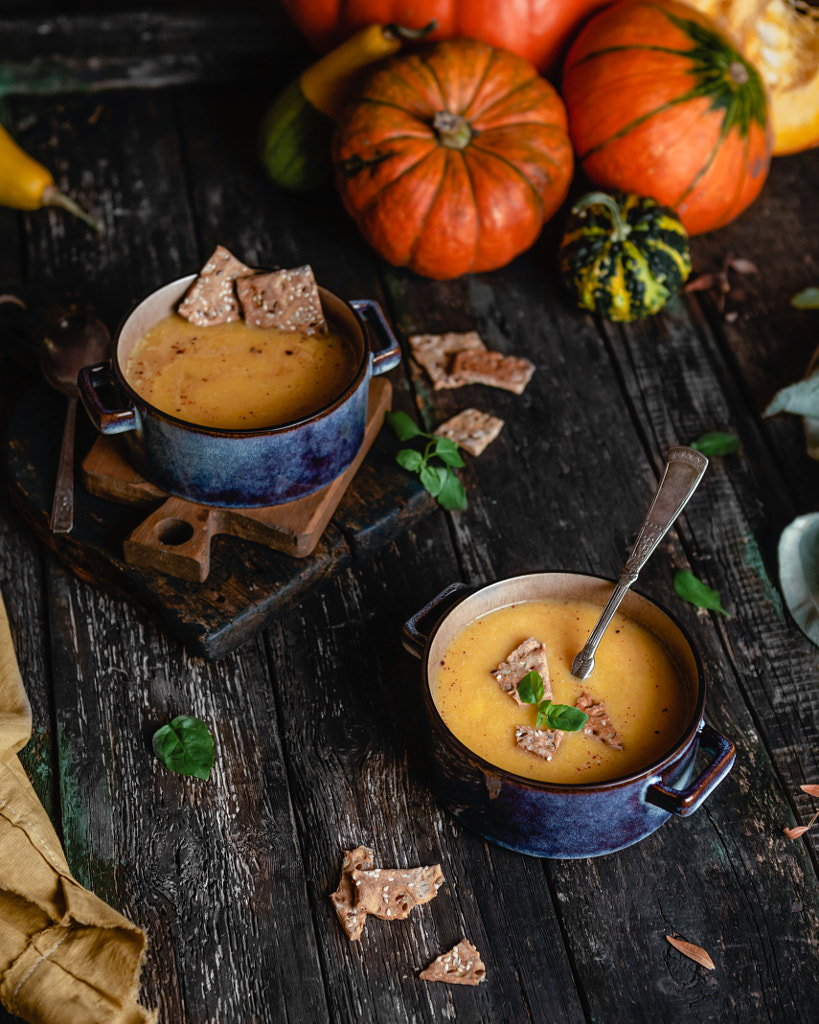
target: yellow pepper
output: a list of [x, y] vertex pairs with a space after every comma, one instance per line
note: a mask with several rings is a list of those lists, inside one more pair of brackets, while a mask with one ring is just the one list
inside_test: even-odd
[[84, 221], [98, 231], [102, 232], [102, 225], [91, 217], [72, 199], [57, 189], [54, 179], [50, 171], [27, 154], [0, 124], [0, 205], [22, 210], [37, 210], [47, 206], [61, 207]]

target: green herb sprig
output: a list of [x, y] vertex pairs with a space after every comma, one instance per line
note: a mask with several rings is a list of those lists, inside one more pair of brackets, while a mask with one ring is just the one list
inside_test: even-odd
[[215, 750], [213, 738], [205, 723], [197, 718], [180, 714], [168, 724], [159, 728], [153, 735], [152, 742], [154, 753], [169, 769], [179, 774], [196, 777], [205, 780], [209, 779], [215, 755]]
[[553, 730], [557, 729], [566, 732], [576, 732], [581, 730], [587, 722], [589, 716], [579, 708], [567, 705], [553, 703], [551, 699], [544, 699], [544, 684], [541, 676], [536, 670], [532, 670], [519, 681], [517, 693], [522, 702], [536, 705], [537, 709], [536, 729], [544, 727]]
[[675, 572], [673, 579], [674, 588], [680, 597], [697, 607], [717, 611], [730, 618], [730, 615], [722, 605], [719, 592], [707, 586], [688, 570], [680, 569]]
[[[451, 439], [427, 433], [421, 430], [405, 412], [387, 412], [387, 423], [401, 442], [419, 438], [428, 440], [422, 452], [415, 448], [403, 448], [397, 453], [396, 460], [404, 469], [418, 474], [421, 482], [428, 491], [444, 509], [461, 511], [467, 508], [466, 492], [462, 484], [453, 471], [453, 467], [464, 467], [464, 462], [458, 451], [458, 444]], [[433, 464], [434, 459], [440, 460], [441, 465]]]
[[734, 433], [718, 431], [713, 431], [702, 435], [696, 440], [692, 442], [690, 446], [708, 457], [719, 457], [737, 453], [741, 446], [740, 438]]

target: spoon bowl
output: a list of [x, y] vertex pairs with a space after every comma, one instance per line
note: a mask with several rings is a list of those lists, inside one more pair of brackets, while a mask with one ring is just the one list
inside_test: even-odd
[[88, 310], [84, 309], [64, 315], [45, 332], [40, 351], [40, 365], [46, 381], [53, 387], [67, 396], [68, 402], [50, 522], [51, 531], [55, 533], [69, 533], [73, 526], [73, 458], [79, 371], [84, 367], [101, 360], [107, 353], [110, 343], [110, 335], [105, 325]]

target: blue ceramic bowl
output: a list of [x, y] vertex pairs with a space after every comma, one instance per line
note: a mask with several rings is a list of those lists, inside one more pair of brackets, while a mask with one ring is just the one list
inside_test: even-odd
[[[629, 591], [619, 610], [650, 630], [670, 652], [689, 689], [692, 716], [678, 742], [659, 759], [629, 776], [591, 784], [554, 784], [524, 778], [489, 763], [464, 746], [444, 724], [430, 693], [430, 665], [437, 665], [452, 640], [469, 622], [498, 608], [525, 601], [566, 597], [595, 603], [602, 609], [613, 589], [613, 581], [582, 573], [534, 573], [502, 580], [479, 589], [453, 583], [404, 625], [404, 645], [423, 662], [423, 697], [435, 789], [441, 802], [464, 824], [488, 840], [521, 853], [550, 858], [584, 858], [612, 853], [644, 839], [673, 815], [690, 815], [728, 774], [735, 758], [734, 744], [704, 723], [705, 683], [701, 660], [685, 633], [669, 614], [645, 597]], [[710, 756], [702, 770], [692, 779], [695, 758], [699, 750]]]
[[[124, 434], [134, 468], [164, 491], [198, 503], [226, 507], [263, 507], [286, 503], [321, 489], [346, 470], [357, 454], [364, 438], [370, 378], [388, 371], [400, 364], [400, 348], [377, 304], [366, 299], [346, 303], [325, 289], [319, 288], [323, 310], [331, 328], [345, 335], [358, 355], [358, 369], [349, 386], [330, 404], [303, 419], [276, 427], [250, 430], [224, 430], [195, 425], [162, 412], [142, 398], [125, 380], [124, 370], [135, 345], [153, 325], [171, 313], [197, 275], [190, 275], [159, 288], [136, 307], [119, 329], [112, 361], [83, 369], [80, 375], [80, 395], [94, 425], [102, 434]], [[107, 405], [105, 395], [112, 384], [120, 396], [118, 405]], [[381, 347], [373, 352], [370, 337], [375, 336]]]

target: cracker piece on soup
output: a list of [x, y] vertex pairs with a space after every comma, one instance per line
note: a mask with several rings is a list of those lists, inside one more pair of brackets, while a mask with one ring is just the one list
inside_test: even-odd
[[453, 358], [451, 374], [463, 384], [482, 384], [511, 391], [519, 395], [523, 393], [535, 370], [534, 364], [527, 359], [503, 354], [496, 351], [465, 351], [459, 353]]
[[360, 939], [367, 916], [366, 908], [355, 906], [354, 887], [350, 876], [353, 870], [367, 870], [372, 868], [374, 863], [374, 854], [372, 849], [361, 846], [349, 851], [345, 851], [338, 888], [330, 897], [340, 922], [349, 939], [354, 941]]
[[454, 357], [459, 353], [467, 351], [485, 351], [485, 345], [476, 331], [459, 333], [453, 332], [441, 334], [423, 334], [411, 336], [409, 342], [413, 357], [417, 363], [421, 365], [432, 381], [435, 390], [457, 388], [464, 382], [452, 375], [450, 370]]
[[434, 898], [444, 880], [440, 864], [404, 870], [391, 868], [368, 870], [352, 870], [350, 877], [354, 887], [356, 908], [362, 908], [369, 914], [382, 919], [393, 920], [404, 920], [415, 906], [428, 902]]
[[597, 701], [586, 692], [583, 692], [576, 702], [576, 707], [586, 713], [589, 717], [582, 731], [587, 736], [598, 740], [618, 750], [623, 750], [622, 742], [608, 715], [603, 701]]
[[559, 730], [540, 729], [530, 726], [518, 725], [515, 730], [515, 742], [520, 749], [549, 761], [557, 750], [563, 737], [563, 732]]
[[255, 270], [245, 265], [220, 244], [202, 268], [177, 307], [177, 313], [196, 326], [207, 326], [231, 322], [241, 318], [236, 291], [236, 281], [255, 274]]
[[486, 979], [486, 969], [475, 946], [465, 938], [448, 952], [441, 955], [419, 974], [419, 978], [428, 981], [476, 986]]
[[497, 437], [504, 425], [503, 420], [473, 408], [468, 408], [438, 426], [435, 431], [436, 435], [449, 438], [474, 456], [480, 455], [491, 442]]
[[280, 331], [297, 332], [308, 335], [327, 334], [328, 330], [317, 287], [311, 267], [306, 265], [296, 268], [256, 274], [237, 281], [237, 293], [244, 317], [248, 324], [262, 328], [276, 328]]
[[551, 699], [552, 691], [545, 648], [542, 642], [530, 636], [510, 653], [505, 661], [501, 662], [492, 673], [502, 690], [514, 699], [520, 706], [525, 705], [518, 695], [518, 683], [531, 671], [537, 671], [541, 677], [544, 690], [543, 699]]

